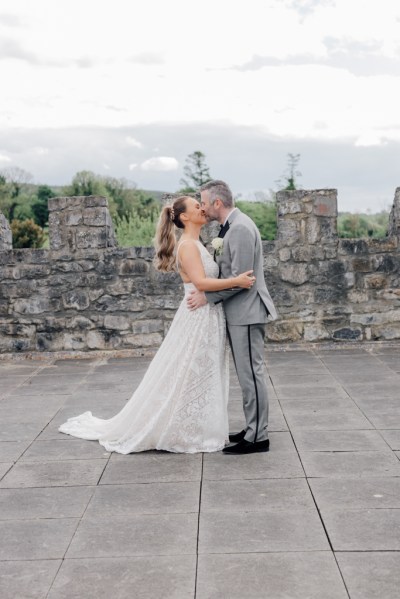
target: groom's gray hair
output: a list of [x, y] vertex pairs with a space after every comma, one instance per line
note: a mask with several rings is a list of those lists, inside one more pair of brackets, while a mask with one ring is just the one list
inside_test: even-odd
[[234, 201], [232, 193], [228, 185], [224, 181], [218, 180], [212, 180], [200, 186], [200, 191], [207, 191], [209, 195], [210, 204], [213, 205], [216, 199], [220, 199], [225, 207], [229, 208], [234, 206]]

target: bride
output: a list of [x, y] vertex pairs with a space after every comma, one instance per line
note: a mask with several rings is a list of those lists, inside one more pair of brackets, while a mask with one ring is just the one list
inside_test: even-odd
[[[100, 419], [87, 412], [70, 419], [59, 427], [60, 432], [84, 439], [97, 440], [107, 451], [125, 454], [153, 449], [187, 453], [219, 451], [223, 448], [229, 436], [227, 408], [229, 378], [225, 334], [225, 321], [222, 304], [214, 305], [208, 304], [194, 311], [189, 311], [185, 297], [195, 288], [202, 291], [217, 291], [233, 287], [250, 288], [255, 280], [251, 270], [231, 279], [218, 279], [219, 269], [217, 265], [199, 240], [200, 229], [207, 221], [199, 203], [192, 197], [180, 196], [171, 205], [163, 208], [157, 228], [155, 267], [162, 272], [178, 270], [184, 284], [185, 296], [178, 309], [165, 338], [137, 389], [122, 410], [111, 419]], [[179, 243], [176, 242], [175, 227], [183, 230]]]

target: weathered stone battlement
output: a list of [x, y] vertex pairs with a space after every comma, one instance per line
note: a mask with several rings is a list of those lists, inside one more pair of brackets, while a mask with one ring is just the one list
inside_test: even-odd
[[[49, 203], [50, 212], [49, 223], [50, 250], [12, 249], [10, 228], [4, 216], [0, 214], [0, 352], [155, 348], [160, 344], [184, 293], [178, 274], [159, 274], [152, 266], [153, 248], [117, 248], [106, 198], [94, 197], [53, 198]], [[337, 235], [337, 190], [283, 191], [278, 193], [278, 230], [276, 242], [263, 242], [266, 282], [280, 314], [280, 319], [267, 325], [267, 340], [272, 341], [295, 341], [400, 339], [400, 188], [397, 188], [390, 218], [389, 234], [384, 240], [368, 239], [339, 239]]]

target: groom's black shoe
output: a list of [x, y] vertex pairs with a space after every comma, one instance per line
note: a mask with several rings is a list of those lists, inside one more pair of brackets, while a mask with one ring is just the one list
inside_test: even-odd
[[242, 430], [241, 432], [237, 433], [229, 434], [229, 441], [232, 443], [237, 443], [243, 440], [245, 436], [246, 432], [246, 430]]
[[233, 454], [238, 455], [251, 453], [262, 452], [269, 452], [269, 439], [263, 441], [255, 442], [249, 442], [244, 439], [235, 445], [225, 447], [222, 452], [226, 454]]

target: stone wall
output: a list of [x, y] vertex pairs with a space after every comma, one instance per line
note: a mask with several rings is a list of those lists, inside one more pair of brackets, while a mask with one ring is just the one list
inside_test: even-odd
[[[153, 249], [149, 248], [117, 248], [106, 199], [99, 197], [52, 198], [49, 202], [49, 222], [50, 250], [12, 250], [8, 222], [0, 216], [0, 352], [10, 352], [155, 348], [160, 345], [183, 295], [182, 287], [178, 275], [157, 273], [152, 266]], [[280, 319], [267, 325], [267, 339], [271, 342], [296, 341], [400, 339], [400, 187], [396, 193], [390, 220], [390, 235], [384, 240], [363, 239], [347, 240], [337, 238], [337, 195], [335, 190], [278, 192], [278, 234], [275, 242], [264, 242], [265, 272], [267, 283], [280, 315]]]

